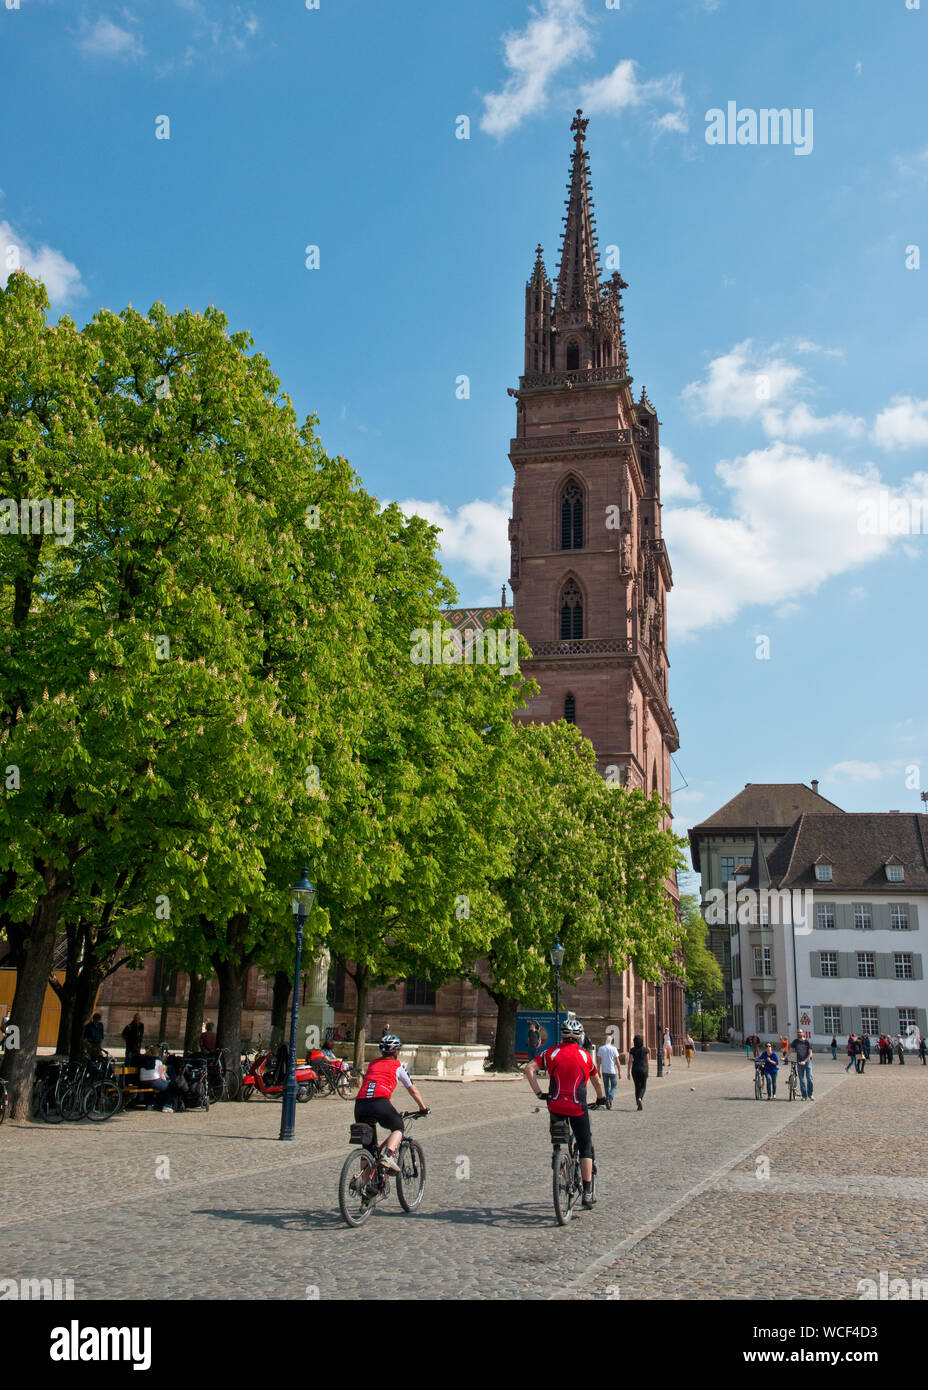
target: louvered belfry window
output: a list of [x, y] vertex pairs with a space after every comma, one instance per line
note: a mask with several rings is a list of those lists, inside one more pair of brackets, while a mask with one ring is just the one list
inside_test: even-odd
[[568, 581], [562, 593], [560, 613], [560, 636], [562, 640], [579, 639], [583, 638], [583, 618], [582, 597], [575, 581]]
[[582, 491], [578, 483], [570, 480], [563, 489], [561, 507], [561, 549], [581, 549], [583, 544], [583, 508]]
[[575, 699], [572, 693], [568, 693], [565, 698], [564, 709], [564, 717], [565, 721], [571, 724], [576, 724], [576, 717]]

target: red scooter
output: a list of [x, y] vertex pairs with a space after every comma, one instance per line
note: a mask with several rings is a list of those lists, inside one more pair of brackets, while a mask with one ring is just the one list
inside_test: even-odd
[[[256, 1091], [266, 1096], [281, 1098], [286, 1083], [289, 1060], [289, 1049], [282, 1043], [275, 1054], [268, 1050], [256, 1055], [247, 1074], [242, 1078], [242, 1100], [250, 1100]], [[298, 1062], [296, 1068], [297, 1102], [306, 1103], [320, 1087], [320, 1075], [307, 1063], [302, 1064]]]

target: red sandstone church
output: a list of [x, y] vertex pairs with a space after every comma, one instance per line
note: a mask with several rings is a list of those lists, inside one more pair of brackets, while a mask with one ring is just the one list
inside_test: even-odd
[[[548, 278], [540, 245], [525, 294], [524, 374], [510, 394], [516, 401], [516, 432], [509, 453], [515, 475], [510, 533], [514, 625], [532, 648], [533, 658], [524, 668], [541, 690], [522, 718], [542, 722], [564, 719], [576, 724], [596, 749], [599, 769], [608, 780], [658, 793], [670, 804], [671, 754], [680, 744], [668, 696], [666, 597], [673, 581], [661, 530], [658, 419], [644, 391], [634, 400], [625, 344], [621, 292], [628, 286], [617, 271], [603, 282], [598, 258], [585, 136], [588, 123], [578, 111], [571, 128], [574, 138], [561, 256], [555, 284]], [[410, 980], [396, 990], [372, 990], [368, 1037], [389, 1026], [411, 1042], [489, 1043], [497, 1010], [487, 994], [460, 980], [435, 990], [425, 981]], [[611, 1026], [622, 1050], [639, 1031], [654, 1050], [657, 1046], [656, 991], [627, 969], [615, 969], [598, 984], [590, 975], [563, 990], [563, 1006], [577, 1012], [596, 1041]], [[107, 1035], [117, 1034], [136, 1008], [153, 1016], [167, 992], [174, 995], [166, 1017], [168, 1036], [182, 1035], [186, 979], [155, 980], [156, 962], [142, 972], [120, 971], [107, 982], [100, 1004], [106, 1008]], [[243, 1036], [268, 1035], [271, 984], [253, 970], [246, 990]], [[680, 981], [668, 976], [662, 989], [661, 1020], [679, 1042], [684, 1034], [684, 996]], [[355, 997], [351, 978], [336, 967], [328, 984], [336, 1023], [353, 1026]], [[457, 609], [449, 619], [460, 630], [484, 625], [499, 609]], [[206, 998], [207, 1015], [215, 1005], [214, 981]], [[678, 901], [676, 881], [667, 890]]]

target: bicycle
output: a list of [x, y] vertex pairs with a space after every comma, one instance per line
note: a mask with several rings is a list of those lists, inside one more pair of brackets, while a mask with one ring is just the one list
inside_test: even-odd
[[790, 1071], [788, 1079], [788, 1097], [789, 1101], [794, 1101], [799, 1090], [797, 1065], [795, 1061], [790, 1061]]
[[[568, 1117], [549, 1113], [550, 1136], [553, 1147], [552, 1154], [553, 1196], [556, 1219], [559, 1225], [564, 1226], [571, 1221], [575, 1204], [582, 1195], [582, 1178], [576, 1140]], [[597, 1168], [594, 1149], [592, 1153], [593, 1165], [591, 1196], [595, 1202], [597, 1186]], [[597, 1101], [592, 1108], [597, 1108], [601, 1103]], [[566, 1144], [566, 1150], [561, 1147]]]
[[[389, 1195], [390, 1176], [396, 1177], [397, 1196], [404, 1211], [410, 1213], [418, 1209], [424, 1193], [426, 1178], [426, 1165], [423, 1151], [418, 1142], [404, 1135], [397, 1154], [399, 1173], [391, 1173], [382, 1166], [382, 1152], [387, 1138], [377, 1144], [376, 1123], [358, 1122], [350, 1125], [350, 1143], [362, 1146], [347, 1157], [342, 1167], [339, 1184], [339, 1205], [342, 1217], [350, 1227], [360, 1227], [368, 1219], [377, 1203]], [[402, 1113], [403, 1121], [425, 1117], [431, 1113], [428, 1109]]]
[[757, 1059], [754, 1060], [754, 1099], [759, 1101], [763, 1099], [764, 1084], [763, 1079], [763, 1063], [759, 1063]]

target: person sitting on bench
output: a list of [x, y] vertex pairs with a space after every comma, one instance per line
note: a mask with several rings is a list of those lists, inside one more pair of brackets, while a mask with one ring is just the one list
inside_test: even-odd
[[169, 1079], [162, 1058], [153, 1054], [144, 1054], [139, 1059], [139, 1083], [141, 1087], [149, 1087], [162, 1094], [162, 1113], [174, 1113], [174, 1099], [176, 1092], [173, 1081]]

